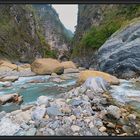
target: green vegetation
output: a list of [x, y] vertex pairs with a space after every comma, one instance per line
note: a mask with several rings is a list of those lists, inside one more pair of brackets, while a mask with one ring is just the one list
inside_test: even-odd
[[[139, 17], [140, 15], [140, 5], [135, 5], [130, 4], [132, 5], [118, 5], [114, 6], [111, 10], [107, 9], [102, 13], [103, 19], [103, 21], [97, 26], [91, 26], [90, 29], [86, 32], [85, 33], [78, 43], [73, 44], [75, 45], [73, 50], [72, 53], [72, 57], [80, 56], [84, 56], [89, 54], [90, 53], [95, 51], [100, 48], [109, 37], [115, 32], [123, 26], [125, 25], [131, 20], [136, 17]], [[84, 11], [85, 7], [84, 6], [83, 12], [80, 13], [81, 16], [87, 16], [87, 11]], [[92, 9], [90, 9], [91, 11], [92, 13]], [[89, 15], [90, 16], [92, 17], [93, 16]], [[90, 12], [88, 13], [90, 14]]]

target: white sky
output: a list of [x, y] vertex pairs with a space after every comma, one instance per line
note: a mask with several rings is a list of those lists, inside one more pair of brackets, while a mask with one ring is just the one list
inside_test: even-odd
[[77, 24], [77, 19], [78, 5], [76, 4], [54, 4], [51, 6], [53, 6], [59, 15], [59, 18], [65, 27], [73, 32], [75, 31], [74, 25], [75, 27]]

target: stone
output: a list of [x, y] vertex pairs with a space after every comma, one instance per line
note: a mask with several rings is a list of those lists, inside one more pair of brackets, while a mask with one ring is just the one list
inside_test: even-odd
[[93, 122], [90, 122], [89, 124], [89, 128], [93, 128], [94, 127]]
[[60, 75], [60, 79], [63, 80], [68, 80], [72, 78], [69, 76], [66, 75], [68, 74], [62, 74], [64, 75]]
[[21, 64], [23, 65], [19, 65], [17, 68], [17, 71], [22, 71], [30, 69], [29, 70], [31, 69], [31, 65], [29, 64]]
[[51, 76], [55, 76], [53, 77], [59, 76], [55, 73], [52, 73]]
[[12, 136], [20, 130], [20, 125], [12, 122], [9, 118], [2, 118], [0, 122], [0, 136]]
[[17, 114], [22, 112], [22, 110], [14, 110], [16, 111], [12, 111], [11, 114], [12, 115], [17, 115]]
[[101, 119], [96, 117], [95, 116], [93, 122], [94, 126], [98, 127], [102, 127], [103, 125], [103, 123]]
[[64, 74], [71, 73], [79, 73], [79, 70], [78, 69], [68, 68], [66, 69], [64, 69]]
[[100, 77], [107, 81], [108, 82], [112, 85], [118, 85], [120, 83], [119, 79], [116, 78], [116, 77], [104, 72], [98, 71], [88, 70], [84, 70], [86, 71], [81, 71], [79, 77], [78, 82], [79, 84], [83, 83], [90, 77]]
[[25, 134], [25, 136], [34, 136], [36, 132], [36, 128], [30, 128]]
[[115, 124], [111, 123], [112, 122], [108, 122], [107, 127], [111, 128], [115, 128]]
[[82, 67], [77, 68], [80, 70], [78, 71], [82, 71], [87, 69], [83, 67]]
[[91, 128], [90, 129], [90, 130], [93, 136], [102, 136], [102, 132], [100, 132], [98, 128], [95, 126]]
[[128, 134], [126, 133], [124, 133], [119, 135], [117, 136], [128, 136]]
[[133, 133], [133, 132], [132, 128], [126, 125], [123, 125], [122, 130], [123, 128], [123, 131], [129, 134]]
[[23, 111], [26, 111], [32, 108], [34, 106], [32, 105], [21, 105], [20, 109]]
[[61, 112], [68, 114], [66, 113], [71, 113], [71, 108], [67, 105], [62, 107], [61, 106], [61, 110], [60, 108]]
[[111, 105], [108, 107], [107, 106], [107, 110], [108, 114], [110, 114], [116, 118], [117, 119], [119, 119], [121, 116], [121, 111], [120, 110], [117, 106]]
[[46, 96], [39, 96], [37, 99], [37, 105], [43, 105], [43, 103], [46, 107], [49, 106], [49, 98]]
[[46, 108], [40, 107], [39, 106], [37, 107], [36, 108], [32, 113], [32, 119], [35, 120], [40, 120], [45, 116], [46, 112]]
[[70, 101], [72, 106], [78, 106], [82, 104], [83, 102], [83, 101], [75, 99], [73, 99]]
[[87, 118], [83, 120], [85, 121], [83, 122], [89, 123], [91, 120], [89, 118]]
[[69, 136], [73, 135], [73, 133], [70, 127], [68, 126], [70, 125], [63, 125], [63, 126], [59, 128], [56, 128], [55, 132], [56, 130], [56, 135], [59, 136]]
[[72, 125], [71, 128], [72, 131], [75, 132], [79, 132], [80, 131], [80, 127], [75, 125]]
[[63, 69], [73, 68], [71, 69], [76, 69], [76, 65], [71, 61], [64, 61], [66, 62], [61, 62], [61, 65], [65, 68]]
[[0, 60], [0, 67], [6, 67], [12, 70], [17, 70], [17, 65], [16, 64], [12, 64], [10, 61]]
[[49, 118], [49, 116], [47, 115], [45, 115], [45, 119], [48, 120]]
[[107, 130], [106, 127], [103, 126], [99, 128], [99, 131], [104, 132]]
[[[16, 93], [12, 93], [14, 94], [10, 94], [2, 95], [0, 97], [0, 104], [4, 104], [8, 102], [19, 103], [23, 102], [22, 101], [22, 96], [20, 96]], [[20, 97], [20, 98], [19, 99], [19, 97]]]
[[55, 129], [59, 127], [60, 126], [60, 122], [61, 121], [57, 120], [53, 122], [50, 126], [51, 129]]
[[46, 110], [48, 115], [51, 116], [58, 116], [61, 115], [59, 116], [63, 115], [61, 111], [60, 113], [60, 109], [59, 111], [58, 107], [54, 106], [50, 106], [49, 108], [48, 106]]
[[46, 136], [54, 136], [55, 134], [55, 133], [52, 129], [48, 128], [45, 128], [45, 130], [43, 130], [43, 135]]
[[0, 80], [0, 81], [4, 81], [2, 82], [9, 81], [13, 82], [17, 80], [18, 80], [19, 76], [7, 76], [3, 78]]
[[97, 77], [93, 78], [94, 77], [90, 77], [85, 81], [86, 82], [82, 85], [86, 87], [86, 89], [90, 89], [91, 90], [96, 94], [101, 93], [105, 93], [103, 92], [108, 91], [109, 86], [107, 82], [102, 78], [101, 77]]
[[20, 123], [24, 122], [28, 123], [31, 119], [31, 111], [29, 110], [25, 111], [23, 111], [16, 114], [15, 117], [15, 122], [19, 124], [22, 124]]
[[136, 115], [133, 114], [129, 114], [127, 117], [131, 120], [130, 121], [136, 120]]
[[76, 116], [72, 115], [70, 117], [73, 121], [76, 120]]
[[81, 85], [77, 92], [79, 93], [77, 94], [84, 94], [87, 90], [86, 86]]
[[93, 100], [95, 96], [94, 96], [93, 92], [89, 91], [88, 90], [85, 94], [89, 97], [90, 100]]
[[54, 73], [58, 74], [62, 74], [64, 70], [64, 68], [59, 61], [56, 60], [51, 58], [41, 58], [43, 59], [39, 58], [41, 59], [36, 59], [31, 65], [31, 70], [37, 74], [50, 74]]
[[139, 36], [140, 26], [140, 20], [135, 20], [122, 28], [118, 31], [117, 31], [99, 48], [98, 53], [97, 64], [98, 62], [98, 68], [102, 71], [115, 75], [120, 78], [122, 79], [131, 78], [137, 77], [139, 75], [140, 65], [139, 61], [140, 61], [139, 57], [140, 55], [140, 46], [139, 44], [140, 40]]
[[27, 125], [24, 121], [20, 126], [22, 129], [27, 130], [30, 128], [29, 125]]
[[51, 82], [60, 83], [64, 81], [65, 80], [60, 79], [62, 78], [56, 77], [52, 78], [52, 76], [49, 80], [49, 82]]

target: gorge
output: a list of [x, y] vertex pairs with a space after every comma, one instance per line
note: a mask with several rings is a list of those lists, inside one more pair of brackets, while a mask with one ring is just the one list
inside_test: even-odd
[[140, 86], [140, 62], [140, 21], [139, 17], [140, 5], [132, 4], [128, 5], [120, 4], [89, 4], [79, 4], [78, 9], [77, 26], [74, 34], [63, 25], [59, 18], [58, 14], [51, 4], [0, 4], [0, 136], [79, 136], [140, 136]]

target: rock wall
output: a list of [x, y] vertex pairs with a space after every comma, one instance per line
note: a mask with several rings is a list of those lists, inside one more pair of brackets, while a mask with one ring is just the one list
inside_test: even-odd
[[130, 4], [132, 5], [116, 4], [88, 4], [80, 4], [78, 7], [78, 21], [74, 37], [73, 44], [72, 57], [71, 57], [73, 61], [77, 63], [81, 66], [83, 66], [87, 68], [92, 67], [96, 68], [97, 62], [97, 57], [98, 50], [112, 34], [118, 30], [121, 26], [136, 17], [140, 17], [139, 16], [140, 5]]
[[1, 4], [0, 7], [0, 58], [6, 58], [10, 59], [14, 61], [28, 62], [31, 61], [37, 57], [37, 58], [44, 57], [57, 57], [56, 51], [52, 51], [53, 49], [57, 51], [58, 50], [63, 50], [61, 51], [68, 50], [67, 46], [70, 36], [70, 34], [65, 28], [62, 24], [60, 20], [58, 15], [51, 5], [47, 4], [40, 5], [36, 4], [35, 5], [11, 4]]
[[100, 70], [110, 73], [117, 76], [117, 77], [124, 78], [129, 78], [136, 77], [140, 75], [140, 19], [138, 19], [129, 24], [119, 31], [118, 31], [111, 36], [98, 51], [98, 65]]
[[45, 40], [50, 44], [52, 50], [56, 50], [58, 55], [68, 52], [69, 50], [68, 45], [69, 47], [69, 41], [72, 36], [72, 32], [71, 32], [65, 28], [63, 24], [61, 22], [58, 15], [55, 10], [51, 5], [47, 4], [40, 5], [36, 4], [37, 5], [33, 5], [33, 6], [35, 10], [36, 15], [38, 16], [38, 20], [39, 26], [42, 30], [43, 35], [45, 36]]

